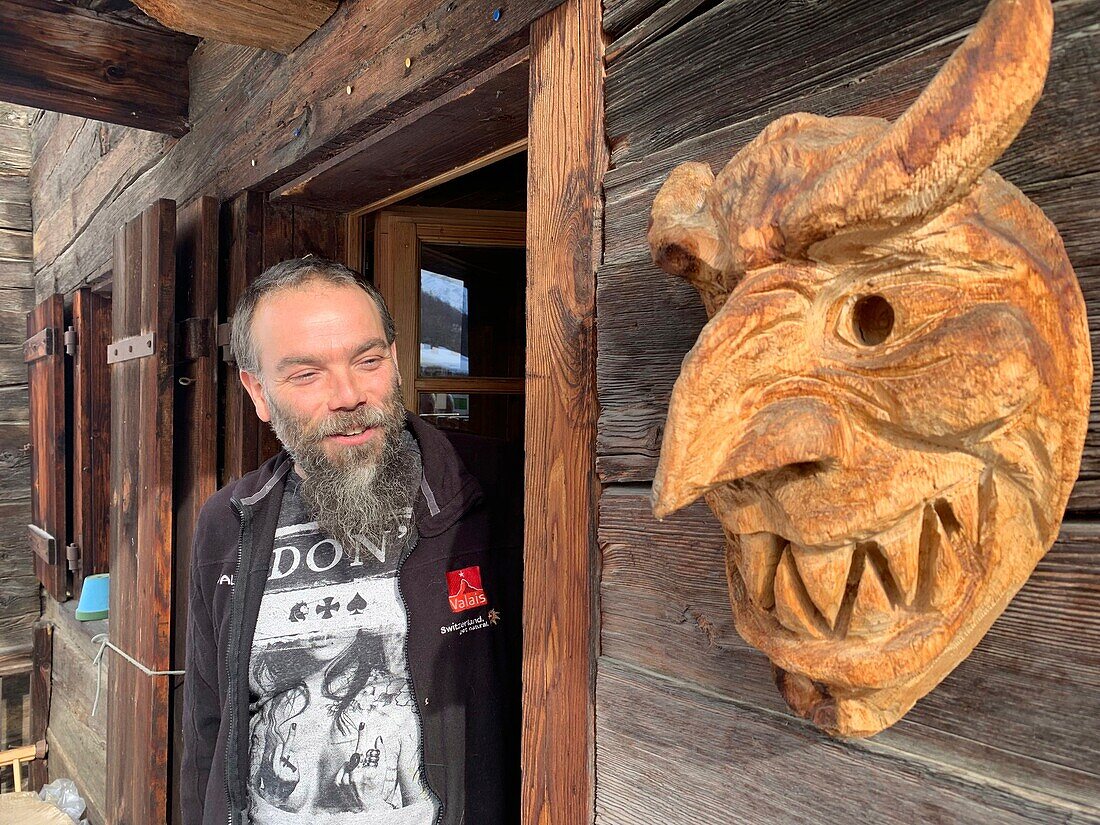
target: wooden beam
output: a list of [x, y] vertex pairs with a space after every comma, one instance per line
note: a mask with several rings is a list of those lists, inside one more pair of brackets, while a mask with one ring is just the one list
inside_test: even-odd
[[135, 4], [152, 17], [169, 28], [221, 42], [262, 48], [288, 54], [325, 23], [338, 6], [338, 0], [266, 0], [262, 4], [251, 0], [134, 0]]
[[472, 170], [470, 163], [489, 155], [495, 160], [521, 150], [525, 146], [528, 110], [528, 50], [524, 48], [354, 145], [273, 193], [272, 197], [332, 209], [350, 210], [373, 205], [394, 203], [410, 194], [410, 187], [422, 190]]
[[178, 136], [188, 132], [188, 59], [198, 41], [190, 36], [159, 32], [53, 0], [0, 0], [0, 100]]
[[594, 767], [594, 661], [598, 628], [595, 604], [595, 505], [598, 487], [594, 468], [597, 413], [595, 315], [595, 269], [600, 257], [601, 180], [608, 161], [603, 131], [601, 0], [570, 0], [532, 24], [529, 141], [527, 357], [523, 660], [522, 822], [528, 825], [561, 825], [593, 821]]

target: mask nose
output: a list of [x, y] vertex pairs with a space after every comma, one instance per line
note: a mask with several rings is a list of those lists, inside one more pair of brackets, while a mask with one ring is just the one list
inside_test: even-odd
[[795, 397], [773, 402], [746, 417], [745, 422], [710, 420], [695, 431], [689, 441], [665, 445], [653, 487], [653, 507], [655, 515], [661, 518], [689, 504], [711, 488], [756, 474], [812, 464], [839, 461], [845, 453], [848, 435], [840, 417], [825, 400], [809, 397]]

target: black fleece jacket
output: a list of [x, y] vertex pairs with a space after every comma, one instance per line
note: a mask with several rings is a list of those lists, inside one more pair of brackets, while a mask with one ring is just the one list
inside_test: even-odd
[[[410, 414], [406, 424], [419, 442], [425, 474], [413, 511], [419, 538], [397, 573], [408, 616], [408, 663], [413, 693], [420, 714], [426, 780], [442, 804], [439, 823], [494, 825], [518, 821], [518, 681], [509, 644], [520, 621], [514, 589], [507, 581], [519, 549], [490, 511], [480, 485], [467, 470], [444, 434]], [[247, 673], [252, 641], [269, 567], [285, 479], [293, 464], [285, 452], [211, 496], [200, 512], [192, 554], [184, 690], [181, 802], [184, 825], [221, 825], [248, 822], [249, 688]], [[454, 612], [449, 598], [446, 571], [479, 566], [488, 603]]]

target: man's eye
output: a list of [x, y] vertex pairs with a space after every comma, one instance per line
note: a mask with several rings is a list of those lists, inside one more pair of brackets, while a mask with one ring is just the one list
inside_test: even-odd
[[297, 373], [291, 376], [288, 380], [294, 383], [300, 384], [303, 383], [307, 383], [313, 380], [318, 374], [314, 371], [308, 371], [310, 372]]
[[381, 364], [383, 360], [381, 357], [371, 356], [358, 362], [357, 366], [369, 370], [377, 369]]

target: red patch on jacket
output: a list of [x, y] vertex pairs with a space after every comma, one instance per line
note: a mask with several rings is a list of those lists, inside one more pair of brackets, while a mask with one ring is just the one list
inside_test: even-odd
[[449, 601], [452, 612], [458, 613], [471, 609], [487, 605], [488, 603], [482, 584], [479, 566], [472, 566], [458, 570], [446, 572], [447, 580]]

